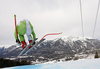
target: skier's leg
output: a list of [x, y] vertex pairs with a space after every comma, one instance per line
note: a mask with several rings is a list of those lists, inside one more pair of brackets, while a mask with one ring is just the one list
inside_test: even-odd
[[26, 44], [25, 40], [24, 35], [20, 35], [19, 38], [20, 36], [20, 40], [22, 44], [22, 49], [24, 49]]
[[[27, 35], [29, 43], [33, 42], [32, 41], [32, 36], [31, 35]], [[31, 44], [29, 47], [29, 50], [32, 46]]]
[[28, 41], [32, 40], [32, 36], [31, 35], [27, 35], [28, 39]]

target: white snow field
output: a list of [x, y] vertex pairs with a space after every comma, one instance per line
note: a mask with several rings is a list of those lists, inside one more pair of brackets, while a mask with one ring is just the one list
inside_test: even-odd
[[83, 59], [72, 61], [74, 60], [70, 61], [63, 62], [51, 63], [52, 62], [48, 63], [50, 62], [47, 63], [34, 65], [33, 65], [19, 66], [7, 68], [3, 68], [6, 69], [100, 69], [100, 58], [98, 59]]

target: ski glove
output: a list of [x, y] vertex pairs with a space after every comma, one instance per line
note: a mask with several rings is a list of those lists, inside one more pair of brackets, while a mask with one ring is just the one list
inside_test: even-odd
[[20, 44], [20, 40], [18, 39], [16, 39], [16, 43]]
[[32, 44], [35, 45], [37, 43], [35, 42]]

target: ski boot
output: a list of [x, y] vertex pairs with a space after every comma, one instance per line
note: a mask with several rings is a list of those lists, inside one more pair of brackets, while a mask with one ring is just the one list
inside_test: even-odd
[[24, 49], [25, 48], [26, 42], [24, 41], [20, 42], [22, 43], [22, 49]]
[[[29, 50], [32, 46], [33, 45], [35, 44], [35, 41], [33, 44], [29, 46]], [[31, 43], [33, 41], [31, 40], [28, 42]]]

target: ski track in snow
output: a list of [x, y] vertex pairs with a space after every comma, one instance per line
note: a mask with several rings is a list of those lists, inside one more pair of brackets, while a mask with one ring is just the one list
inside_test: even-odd
[[73, 61], [62, 62], [52, 63], [41, 64], [33, 65], [20, 66], [8, 68], [3, 68], [6, 69], [100, 69], [100, 58], [98, 59], [84, 59]]

